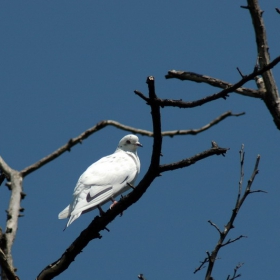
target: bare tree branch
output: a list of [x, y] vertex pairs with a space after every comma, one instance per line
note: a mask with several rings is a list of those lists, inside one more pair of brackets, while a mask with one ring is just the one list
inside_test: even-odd
[[210, 223], [210, 225], [214, 227], [219, 233], [221, 236], [222, 233], [218, 226], [215, 224], [210, 220], [208, 220], [208, 223]]
[[[166, 80], [167, 79], [176, 78], [182, 80], [187, 80], [199, 83], [206, 83], [212, 86], [225, 89], [233, 86], [233, 84], [223, 81], [219, 79], [215, 78], [205, 75], [198, 74], [193, 72], [189, 72], [173, 70], [169, 70], [167, 75], [165, 75]], [[262, 98], [264, 97], [264, 93], [258, 90], [255, 90], [247, 88], [240, 87], [233, 91], [235, 92], [246, 96], [257, 98]]]
[[200, 128], [196, 129], [184, 130], [180, 130], [166, 131], [162, 132], [162, 136], [168, 136], [172, 137], [178, 135], [195, 135], [204, 131], [205, 131], [213, 126], [217, 124], [226, 118], [231, 116], [235, 116], [236, 117], [241, 116], [245, 114], [245, 112], [234, 114], [231, 112], [229, 111], [224, 113], [204, 126]]
[[240, 236], [232, 240], [233, 239], [230, 239], [221, 245], [221, 247], [228, 245], [237, 241], [241, 239], [242, 238], [247, 238], [247, 236], [241, 235]]
[[[212, 273], [214, 266], [216, 260], [218, 255], [219, 250], [223, 247], [237, 241], [247, 236], [241, 235], [234, 239], [229, 239], [228, 241], [224, 242], [231, 229], [235, 227], [233, 224], [237, 216], [239, 211], [247, 196], [251, 193], [256, 191], [251, 191], [251, 187], [258, 172], [258, 167], [260, 159], [259, 154], [257, 157], [254, 169], [250, 179], [248, 180], [248, 184], [241, 198], [242, 190], [242, 185], [244, 174], [243, 170], [244, 162], [244, 145], [242, 145], [240, 152], [240, 161], [241, 171], [240, 178], [238, 186], [238, 191], [237, 200], [235, 204], [235, 208], [233, 210], [230, 218], [223, 231], [220, 230], [217, 225], [210, 221], [208, 221], [219, 233], [219, 239], [214, 249], [211, 253], [207, 252], [207, 256], [198, 268], [195, 269], [194, 273], [202, 269], [205, 263], [208, 263], [208, 266], [205, 278], [206, 280], [210, 280], [212, 277]], [[236, 277], [231, 279], [238, 278]]]
[[[254, 69], [254, 71], [248, 75], [244, 76], [240, 81], [225, 89], [215, 94], [205, 97], [202, 99], [194, 101], [189, 102], [181, 101], [183, 100], [161, 99], [157, 99], [156, 102], [162, 107], [169, 106], [183, 108], [192, 108], [203, 105], [203, 104], [222, 98], [227, 99], [225, 98], [229, 96], [228, 94], [235, 91], [236, 90], [249, 81], [254, 79], [257, 76], [272, 68], [280, 62], [280, 55], [276, 58], [270, 63], [259, 70]], [[140, 92], [139, 91], [135, 91], [136, 94], [143, 99], [148, 103], [149, 103], [149, 99]]]
[[203, 261], [199, 262], [201, 263], [200, 266], [195, 269], [193, 273], [194, 273], [194, 274], [200, 270], [201, 270], [206, 266], [204, 266], [208, 261], [209, 263], [209, 257], [206, 257]]
[[245, 263], [239, 263], [234, 269], [234, 273], [232, 277], [229, 276], [231, 275], [228, 275], [227, 280], [233, 280], [241, 276], [241, 274], [237, 274], [238, 269]]
[[[43, 158], [37, 162], [23, 169], [20, 173], [22, 177], [24, 177], [35, 171], [46, 164], [55, 159], [64, 153], [71, 150], [72, 147], [80, 143], [85, 139], [91, 135], [107, 126], [114, 126], [120, 129], [134, 133], [146, 136], [153, 137], [153, 132], [151, 131], [136, 128], [125, 125], [113, 120], [103, 120], [91, 128], [85, 131], [78, 136], [69, 140], [67, 143], [49, 155]], [[162, 132], [162, 136], [169, 136], [171, 137], [179, 135], [195, 135], [204, 131], [208, 129], [217, 124], [228, 117], [232, 117], [233, 116], [237, 117], [245, 114], [244, 112], [235, 114], [229, 111], [224, 113], [209, 123], [200, 128], [196, 129], [182, 130], [178, 130], [166, 131]]]
[[[263, 12], [260, 8], [257, 0], [247, 0], [248, 8], [250, 12], [255, 33], [260, 68], [267, 66], [270, 62], [269, 50], [264, 22], [262, 16]], [[279, 94], [276, 83], [271, 70], [269, 70], [262, 73], [263, 80], [265, 85], [266, 92], [263, 100], [271, 114], [278, 129], [280, 129], [280, 105]]]
[[[2, 277], [1, 279], [15, 280], [19, 280], [19, 279], [14, 272], [14, 269], [10, 266], [7, 258], [3, 251], [2, 251], [0, 247], [0, 265], [2, 269]], [[3, 276], [3, 271], [6, 274], [4, 275]]]
[[7, 178], [9, 178], [9, 187], [11, 191], [11, 195], [9, 205], [7, 212], [7, 216], [6, 229], [4, 234], [2, 234], [0, 244], [5, 256], [6, 256], [6, 260], [11, 270], [14, 270], [12, 254], [12, 246], [17, 232], [18, 224], [18, 219], [20, 212], [21, 207], [20, 204], [22, 197], [22, 178], [19, 172], [9, 167], [4, 160], [0, 156], [0, 168]]
[[223, 155], [229, 150], [228, 148], [212, 147], [211, 149], [207, 150], [196, 155], [190, 158], [182, 160], [178, 162], [168, 164], [160, 165], [159, 167], [159, 171], [160, 173], [186, 167], [196, 163], [199, 160], [201, 160], [213, 155]]

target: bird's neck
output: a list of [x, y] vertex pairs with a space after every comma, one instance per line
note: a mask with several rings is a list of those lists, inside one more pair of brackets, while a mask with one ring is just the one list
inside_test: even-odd
[[135, 150], [136, 151], [127, 150], [119, 148], [117, 148], [115, 152], [115, 153], [118, 152], [122, 152], [129, 153], [133, 154], [137, 156], [137, 151]]

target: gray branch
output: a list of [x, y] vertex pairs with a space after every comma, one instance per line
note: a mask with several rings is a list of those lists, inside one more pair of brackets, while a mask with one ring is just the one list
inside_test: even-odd
[[[215, 87], [224, 89], [229, 88], [233, 86], [231, 83], [223, 81], [219, 79], [215, 78], [205, 75], [198, 74], [193, 72], [180, 71], [174, 70], [170, 70], [166, 76], [164, 77], [167, 79], [176, 78], [182, 80], [187, 80], [199, 83], [205, 83]], [[240, 87], [233, 91], [235, 92], [242, 95], [257, 98], [262, 98], [264, 97], [264, 93], [262, 91], [258, 90], [251, 89], [249, 88]]]
[[[14, 271], [13, 261], [12, 254], [12, 246], [16, 236], [18, 225], [18, 219], [20, 212], [21, 207], [20, 204], [22, 197], [22, 177], [18, 171], [14, 170], [7, 165], [4, 160], [0, 156], [0, 168], [9, 180], [9, 187], [11, 191], [11, 195], [9, 205], [7, 212], [7, 217], [6, 228], [5, 232], [1, 237], [1, 249], [3, 250], [3, 254], [0, 255], [1, 259], [1, 263], [5, 261], [5, 259], [12, 271]], [[2, 269], [5, 270], [5, 266], [2, 266]], [[7, 276], [9, 274], [6, 272]]]
[[[269, 50], [264, 22], [262, 16], [263, 12], [260, 8], [257, 0], [247, 0], [248, 8], [250, 12], [255, 33], [257, 47], [259, 64], [261, 68], [269, 64], [270, 62]], [[280, 130], [280, 114], [279, 95], [276, 83], [272, 73], [272, 70], [268, 70], [262, 74], [263, 79], [266, 91], [264, 101], [266, 105], [274, 119], [276, 125]]]

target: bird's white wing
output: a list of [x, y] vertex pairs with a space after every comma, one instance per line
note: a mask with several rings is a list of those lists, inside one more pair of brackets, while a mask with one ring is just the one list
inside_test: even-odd
[[124, 152], [118, 152], [106, 157], [102, 158], [90, 166], [88, 168], [80, 177], [74, 190], [73, 195], [78, 195], [87, 185], [88, 187], [95, 186], [102, 186], [117, 185], [121, 183], [126, 180], [129, 182], [131, 182], [137, 174], [137, 169], [134, 160], [131, 156]]

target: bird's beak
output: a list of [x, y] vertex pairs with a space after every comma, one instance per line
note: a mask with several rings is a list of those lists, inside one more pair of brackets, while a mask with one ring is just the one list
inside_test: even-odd
[[140, 142], [136, 142], [136, 145], [140, 147], [144, 147], [143, 146]]

